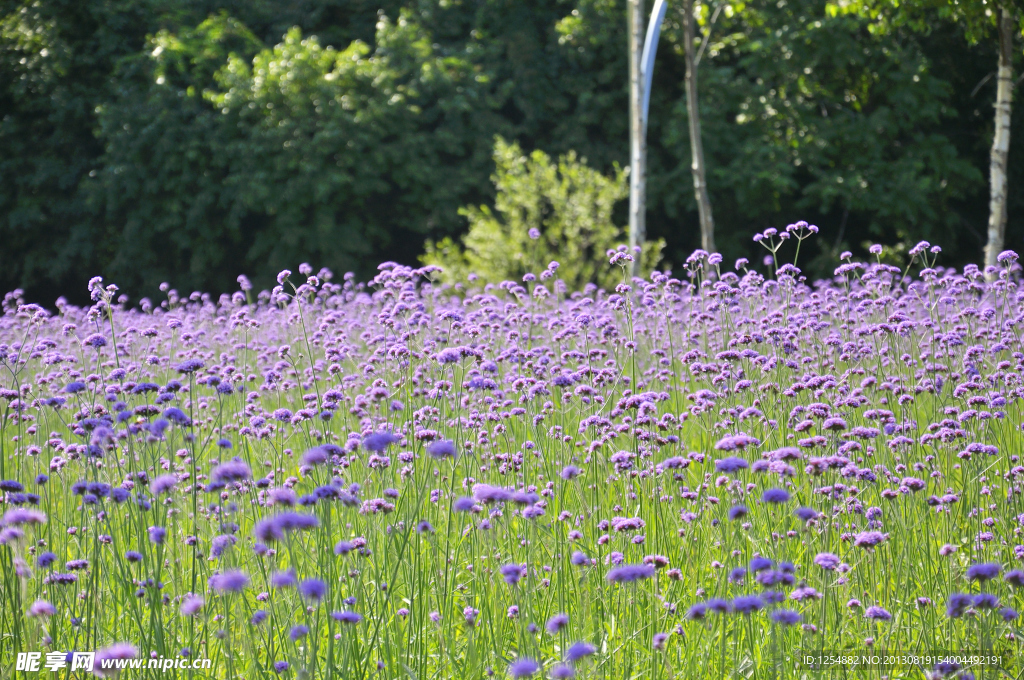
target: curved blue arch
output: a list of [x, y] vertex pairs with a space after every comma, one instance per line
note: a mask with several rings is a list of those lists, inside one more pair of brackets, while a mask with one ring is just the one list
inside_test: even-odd
[[649, 103], [654, 63], [662, 25], [667, 7], [667, 0], [656, 0], [650, 17], [641, 60], [640, 74], [643, 82], [643, 98], [641, 111], [643, 132], [646, 134], [648, 118]]

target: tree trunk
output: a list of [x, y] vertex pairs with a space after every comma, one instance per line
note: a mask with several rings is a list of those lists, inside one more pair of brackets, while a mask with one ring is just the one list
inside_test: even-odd
[[990, 213], [988, 225], [988, 241], [985, 253], [985, 267], [997, 266], [997, 258], [1004, 246], [1005, 227], [1007, 218], [1007, 176], [1013, 80], [1012, 65], [1013, 22], [1009, 11], [1003, 8], [999, 24], [999, 57], [997, 95], [995, 106], [995, 130], [990, 159]]
[[695, 18], [693, 12], [693, 0], [684, 0], [683, 6], [684, 16], [684, 38], [686, 73], [685, 77], [687, 110], [688, 114], [692, 161], [691, 166], [695, 196], [698, 208], [701, 231], [701, 248], [710, 253], [716, 252], [714, 237], [714, 224], [709, 196], [707, 189], [706, 177], [698, 101], [697, 79], [694, 44], [695, 34]]
[[634, 257], [632, 272], [635, 277], [641, 274], [641, 257], [633, 251], [635, 246], [643, 246], [646, 236], [645, 214], [646, 166], [646, 147], [642, 117], [643, 83], [641, 77], [641, 53], [643, 45], [643, 0], [627, 0], [628, 6], [630, 109], [630, 133], [631, 149], [630, 180], [629, 241], [630, 250]]

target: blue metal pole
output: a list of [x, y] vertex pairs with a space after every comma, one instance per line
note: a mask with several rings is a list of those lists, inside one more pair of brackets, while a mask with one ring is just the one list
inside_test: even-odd
[[655, 57], [660, 36], [660, 32], [667, 6], [666, 0], [656, 0], [653, 8], [648, 27], [641, 60], [641, 78], [643, 82], [641, 115], [643, 132], [645, 137], [647, 128], [649, 103]]

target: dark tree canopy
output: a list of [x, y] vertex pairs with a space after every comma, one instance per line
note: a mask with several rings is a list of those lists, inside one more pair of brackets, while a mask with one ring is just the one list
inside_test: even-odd
[[[493, 151], [497, 135], [555, 156], [573, 151], [603, 173], [628, 160], [625, 4], [614, 0], [376, 0], [174, 0], [4, 0], [0, 10], [0, 289], [23, 287], [40, 300], [83, 294], [88, 278], [99, 274], [139, 297], [167, 281], [180, 290], [230, 291], [242, 272], [266, 285], [277, 271], [304, 261], [365, 277], [384, 259], [415, 263], [426, 242], [464, 233], [468, 225], [458, 208], [493, 202]], [[895, 246], [924, 239], [944, 245], [948, 265], [980, 258], [988, 199], [984, 173], [991, 141], [993, 85], [979, 83], [994, 69], [994, 47], [981, 40], [971, 45], [952, 18], [937, 17], [928, 31], [909, 25], [871, 31], [871, 20], [829, 11], [825, 0], [752, 1], [721, 12], [700, 63], [702, 121], [718, 245], [727, 257], [751, 256], [753, 230], [805, 219], [822, 227], [821, 249], [858, 248], [873, 240]], [[655, 72], [649, 134], [648, 235], [666, 240], [665, 263], [678, 265], [700, 243], [689, 166], [680, 15], [670, 7]], [[1024, 132], [1016, 122], [1012, 138], [1007, 246], [1022, 236]]]

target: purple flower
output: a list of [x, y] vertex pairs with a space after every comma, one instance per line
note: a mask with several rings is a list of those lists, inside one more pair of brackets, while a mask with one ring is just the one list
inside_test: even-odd
[[454, 501], [452, 506], [454, 511], [459, 512], [471, 512], [475, 506], [475, 502], [472, 498], [466, 497], [459, 497]]
[[108, 647], [96, 651], [94, 659], [94, 673], [102, 677], [106, 674], [103, 671], [107, 662], [117, 660], [133, 659], [138, 657], [138, 649], [131, 644], [130, 643], [116, 643]]
[[869, 619], [883, 621], [891, 620], [892, 616], [887, 610], [879, 606], [869, 606], [865, 611], [864, 617]]
[[239, 460], [232, 460], [219, 465], [211, 471], [210, 477], [215, 483], [222, 484], [244, 481], [251, 477], [251, 471], [246, 463]]
[[974, 596], [973, 605], [974, 606], [979, 609], [995, 609], [999, 607], [999, 600], [997, 596], [987, 593], [980, 593]]
[[844, 430], [848, 428], [846, 421], [839, 417], [828, 417], [822, 424], [822, 428], [827, 430], [836, 431]]
[[790, 595], [790, 599], [797, 601], [822, 599], [822, 595], [815, 589], [809, 586], [802, 586], [793, 590]]
[[959, 618], [973, 603], [973, 599], [970, 595], [964, 594], [956, 593], [949, 596], [947, 604], [947, 616], [951, 618]]
[[597, 650], [595, 646], [585, 641], [578, 641], [571, 644], [567, 649], [565, 655], [565, 661], [569, 663], [575, 663], [588, 656], [595, 654]]
[[17, 526], [29, 524], [45, 524], [47, 520], [46, 514], [36, 510], [27, 508], [14, 508], [5, 512], [1, 524], [8, 526]]
[[180, 363], [177, 367], [177, 371], [182, 374], [188, 374], [193, 373], [203, 368], [204, 364], [201, 360], [195, 359], [191, 359]]
[[74, 574], [51, 573], [42, 581], [45, 583], [50, 583], [60, 585], [70, 585], [76, 583], [78, 580], [78, 576]]
[[256, 537], [265, 542], [279, 541], [284, 539], [285, 534], [295, 531], [306, 531], [319, 527], [319, 521], [316, 516], [293, 512], [285, 512], [276, 516], [264, 519], [257, 523], [254, 528], [254, 533]]
[[551, 668], [550, 677], [554, 680], [567, 680], [575, 677], [575, 669], [570, 664], [559, 664]]
[[790, 574], [776, 570], [764, 570], [758, 574], [756, 579], [758, 583], [767, 588], [781, 584], [784, 585], [793, 585], [795, 578]]
[[75, 394], [85, 390], [87, 386], [84, 382], [78, 381], [72, 381], [67, 384], [64, 389], [64, 392], [70, 394]]
[[170, 492], [174, 488], [178, 481], [176, 475], [172, 474], [168, 474], [157, 477], [150, 483], [150, 488], [153, 493], [157, 495], [161, 495]]
[[724, 473], [732, 473], [749, 467], [749, 463], [744, 459], [736, 457], [728, 457], [715, 461], [715, 467], [717, 471]]
[[327, 589], [326, 583], [320, 579], [312, 578], [303, 581], [299, 583], [298, 590], [301, 596], [305, 599], [318, 602], [325, 596]]
[[439, 363], [443, 365], [458, 362], [462, 356], [462, 352], [457, 348], [445, 348], [436, 354], [434, 358]]
[[545, 514], [543, 508], [536, 506], [532, 506], [526, 508], [522, 510], [521, 514], [523, 518], [530, 519], [535, 519]]
[[567, 481], [573, 479], [581, 474], [581, 470], [578, 466], [574, 465], [566, 465], [559, 474], [562, 479]]
[[748, 509], [745, 505], [741, 504], [737, 504], [729, 509], [728, 514], [729, 520], [737, 520], [746, 517], [748, 513]]
[[331, 613], [331, 617], [341, 623], [353, 625], [359, 623], [362, 619], [361, 615], [353, 611], [339, 611]]
[[705, 603], [708, 610], [712, 611], [713, 613], [722, 614], [729, 613], [732, 609], [732, 605], [729, 601], [722, 598], [711, 598]]
[[151, 542], [158, 545], [163, 544], [167, 533], [163, 527], [153, 526], [148, 528], [149, 537]]
[[888, 535], [877, 531], [867, 531], [857, 534], [854, 540], [854, 547], [872, 548], [880, 544], [888, 538]]
[[363, 437], [362, 445], [365, 450], [376, 453], [380, 453], [384, 451], [391, 445], [401, 441], [401, 437], [389, 431], [380, 431]]
[[51, 604], [43, 600], [37, 600], [30, 605], [27, 614], [30, 617], [48, 617], [56, 614], [56, 608]]
[[654, 650], [659, 651], [663, 651], [665, 647], [665, 644], [669, 637], [669, 635], [662, 632], [660, 632], [653, 635], [652, 642], [652, 646]]
[[301, 461], [303, 465], [312, 466], [316, 466], [325, 464], [331, 459], [324, 447], [315, 447], [306, 451], [302, 456]]
[[803, 521], [807, 521], [818, 518], [819, 514], [816, 510], [806, 507], [799, 507], [793, 512], [797, 517]]
[[[728, 451], [733, 451], [739, 449], [743, 449], [748, 446], [761, 444], [759, 440], [742, 433], [735, 435], [730, 435], [723, 438], [716, 443], [714, 448], [717, 450]], [[741, 467], [747, 467], [745, 464]]]
[[431, 442], [425, 447], [429, 455], [436, 459], [451, 458], [456, 455], [456, 446], [452, 440], [445, 439], [443, 440], [436, 440]]
[[773, 622], [786, 626], [791, 626], [799, 623], [802, 619], [801, 615], [798, 612], [790, 610], [780, 609], [772, 612], [770, 617]]
[[521, 566], [517, 564], [507, 564], [500, 567], [499, 571], [502, 575], [504, 579], [509, 585], [513, 585], [517, 584], [524, 574]]
[[605, 578], [610, 582], [623, 584], [634, 582], [653, 577], [655, 573], [655, 566], [642, 564], [638, 565], [623, 565], [610, 570]]
[[831, 553], [825, 553], [823, 552], [816, 555], [813, 561], [817, 565], [823, 569], [828, 570], [835, 570], [841, 562], [839, 557]]
[[765, 605], [764, 601], [758, 596], [749, 595], [745, 596], [739, 596], [733, 599], [732, 604], [732, 610], [737, 613], [741, 614], [748, 615], [763, 608]]
[[181, 615], [186, 616], [193, 616], [201, 610], [204, 604], [203, 598], [195, 595], [186, 595], [183, 599], [180, 608]]
[[790, 500], [790, 495], [785, 489], [773, 488], [764, 491], [762, 498], [763, 502], [767, 503], [778, 504], [785, 503]]
[[249, 583], [249, 578], [244, 572], [237, 570], [231, 570], [220, 574], [216, 574], [210, 577], [209, 581], [209, 585], [212, 591], [222, 594], [229, 593], [241, 593]]
[[9, 527], [0, 529], [0, 545], [9, 545], [14, 543], [21, 539], [24, 535], [24, 532], [20, 529], [16, 527]]
[[561, 631], [569, 622], [569, 615], [562, 613], [553, 616], [548, 620], [545, 627], [549, 634], [554, 635]]
[[501, 502], [507, 502], [513, 500], [514, 492], [506, 489], [485, 484], [475, 484], [472, 489], [473, 497], [477, 502], [485, 504]]
[[237, 539], [232, 535], [225, 535], [217, 535], [212, 539], [211, 544], [210, 557], [217, 558], [221, 557], [226, 550], [235, 544]]
[[176, 425], [183, 426], [187, 426], [191, 425], [191, 419], [180, 409], [176, 407], [169, 407], [162, 414], [164, 418]]
[[705, 618], [709, 607], [704, 603], [696, 603], [689, 608], [685, 617], [690, 620], [701, 620]]
[[508, 675], [515, 680], [529, 677], [537, 673], [540, 669], [540, 665], [534, 660], [525, 657], [521, 657], [508, 665]]
[[309, 628], [304, 625], [300, 624], [291, 628], [289, 632], [289, 636], [292, 641], [296, 641], [306, 636], [309, 632]]
[[969, 566], [966, 571], [966, 575], [969, 580], [980, 581], [982, 582], [996, 578], [1001, 570], [1001, 565], [997, 563], [982, 563]]

